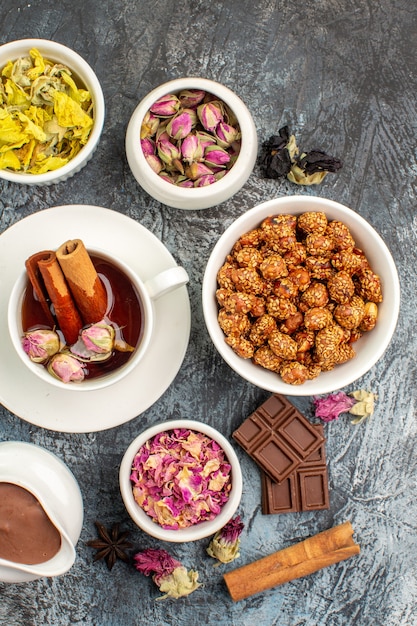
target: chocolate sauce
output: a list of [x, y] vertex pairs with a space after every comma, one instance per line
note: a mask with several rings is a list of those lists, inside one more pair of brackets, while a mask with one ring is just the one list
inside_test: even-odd
[[16, 563], [23, 563], [29, 565], [44, 563], [57, 554], [61, 546], [61, 535], [52, 523], [38, 500], [27, 489], [11, 483], [0, 482], [0, 557]]
[[[135, 348], [140, 342], [143, 332], [143, 311], [140, 297], [129, 278], [117, 267], [106, 259], [90, 254], [93, 263], [100, 278], [105, 285], [108, 293], [108, 301], [106, 317], [106, 321], [115, 327], [116, 333], [116, 339], [120, 339]], [[32, 287], [28, 281], [22, 304], [22, 327], [25, 332], [41, 328], [50, 328], [48, 322], [40, 304], [35, 298]], [[94, 379], [110, 373], [126, 363], [133, 353], [114, 350], [113, 354], [107, 361], [85, 364], [86, 379]], [[53, 308], [51, 304], [51, 311], [53, 315]], [[61, 339], [65, 342], [61, 333]], [[55, 329], [60, 333], [59, 328]]]

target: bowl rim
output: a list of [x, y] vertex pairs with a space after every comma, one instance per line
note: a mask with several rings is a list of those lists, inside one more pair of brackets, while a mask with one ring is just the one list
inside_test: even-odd
[[[210, 79], [194, 76], [172, 79], [160, 85], [151, 90], [139, 103], [135, 108], [128, 123], [125, 140], [126, 156], [131, 170], [136, 179], [136, 170], [145, 171], [147, 175], [139, 173], [138, 182], [149, 194], [156, 198], [155, 189], [160, 189], [162, 194], [169, 196], [178, 208], [195, 208], [192, 203], [205, 200], [211, 207], [215, 198], [232, 188], [231, 195], [240, 189], [247, 180], [252, 172], [256, 162], [258, 147], [257, 133], [253, 118], [248, 108], [241, 98], [227, 86]], [[188, 188], [178, 187], [167, 182], [154, 172], [147, 162], [139, 145], [140, 130], [143, 118], [150, 107], [157, 99], [171, 92], [178, 92], [184, 89], [202, 89], [219, 97], [231, 108], [238, 119], [242, 134], [240, 154], [233, 166], [224, 177], [208, 186], [197, 188]], [[184, 204], [184, 197], [188, 199]]]
[[[132, 519], [143, 531], [157, 539], [175, 543], [180, 543], [199, 540], [213, 535], [225, 525], [233, 516], [240, 503], [243, 489], [243, 479], [240, 464], [236, 453], [232, 446], [225, 436], [213, 427], [200, 421], [183, 418], [160, 422], [147, 428], [132, 441], [123, 455], [119, 471], [119, 486], [123, 501], [127, 511]], [[232, 467], [232, 488], [229, 498], [215, 519], [203, 522], [184, 529], [174, 530], [164, 529], [143, 511], [134, 500], [130, 478], [132, 463], [135, 455], [145, 442], [161, 432], [180, 428], [184, 428], [203, 433], [218, 443], [224, 451], [228, 460]]]
[[[360, 215], [352, 209], [336, 201], [316, 196], [295, 195], [278, 197], [256, 205], [235, 219], [219, 237], [210, 254], [204, 273], [202, 287], [202, 298], [203, 314], [207, 330], [218, 352], [232, 369], [247, 381], [265, 390], [290, 396], [305, 396], [325, 394], [335, 391], [356, 381], [373, 367], [382, 356], [390, 343], [398, 321], [400, 302], [400, 284], [397, 270], [390, 252], [382, 238], [372, 226]], [[322, 372], [318, 378], [298, 386], [284, 383], [277, 374], [254, 365], [237, 356], [224, 340], [224, 335], [217, 322], [217, 303], [214, 295], [217, 284], [216, 279], [217, 273], [238, 237], [258, 224], [269, 215], [284, 213], [300, 214], [309, 211], [334, 212], [338, 216], [331, 219], [352, 219], [366, 236], [370, 236], [383, 254], [378, 259], [378, 263], [383, 263], [389, 283], [390, 318], [386, 322], [385, 335], [376, 347], [372, 355], [360, 368], [350, 370], [347, 376], [345, 367], [353, 363], [355, 358], [329, 372]], [[333, 377], [325, 376], [337, 372]], [[353, 232], [356, 241], [359, 236]], [[373, 261], [371, 264], [378, 274]], [[363, 248], [367, 254], [366, 243]]]
[[[66, 164], [56, 170], [51, 171], [40, 174], [31, 174], [4, 169], [0, 171], [0, 178], [13, 182], [24, 184], [39, 185], [61, 181], [78, 172], [89, 159], [98, 144], [103, 128], [105, 116], [105, 104], [103, 92], [98, 78], [89, 63], [79, 54], [74, 50], [61, 43], [50, 40], [38, 38], [23, 38], [0, 44], [0, 56], [10, 53], [8, 59], [13, 61], [25, 54], [29, 54], [30, 49], [38, 48], [42, 55], [53, 61], [63, 62], [61, 57], [57, 60], [57, 56], [71, 59], [71, 62], [65, 61], [71, 71], [77, 74], [91, 94], [94, 108], [94, 123], [88, 141], [81, 149], [77, 155]], [[4, 66], [4, 62], [0, 62], [0, 68]]]

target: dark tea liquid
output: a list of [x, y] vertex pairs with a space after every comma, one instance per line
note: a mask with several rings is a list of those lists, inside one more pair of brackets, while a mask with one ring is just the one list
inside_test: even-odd
[[[107, 311], [104, 320], [114, 327], [116, 333], [115, 338], [117, 343], [120, 339], [133, 347], [137, 347], [142, 337], [143, 331], [143, 310], [140, 297], [130, 280], [120, 269], [110, 262], [93, 254], [89, 254], [99, 276], [106, 288], [108, 296]], [[41, 328], [50, 328], [39, 301], [35, 298], [31, 284], [28, 280], [22, 305], [22, 325], [24, 332]], [[126, 363], [133, 353], [114, 350], [112, 355], [107, 361], [92, 363], [83, 363], [86, 379], [94, 379], [112, 372]], [[56, 329], [64, 343], [63, 337], [58, 327]], [[50, 312], [54, 313], [53, 306]]]

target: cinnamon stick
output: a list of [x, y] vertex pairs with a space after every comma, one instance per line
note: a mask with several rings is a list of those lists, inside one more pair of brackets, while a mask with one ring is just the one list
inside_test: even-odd
[[360, 546], [353, 541], [353, 529], [350, 522], [346, 522], [254, 562], [224, 574], [225, 583], [232, 598], [235, 602], [274, 587], [309, 574], [351, 557], [360, 553]]
[[38, 267], [44, 283], [47, 292], [53, 305], [56, 318], [59, 327], [63, 334], [67, 344], [72, 344], [76, 342], [78, 338], [79, 332], [83, 325], [82, 321], [56, 257], [55, 253], [51, 251], [48, 256], [38, 260]]
[[42, 279], [38, 265], [39, 260], [48, 259], [53, 252], [48, 250], [45, 250], [31, 255], [25, 262], [26, 272], [33, 289], [35, 295], [40, 304], [48, 322], [52, 329], [55, 325], [55, 321], [52, 315], [48, 301], [49, 296]]
[[104, 317], [107, 307], [107, 293], [105, 288], [99, 277], [83, 242], [79, 239], [74, 239], [66, 242], [59, 247], [56, 253], [57, 258], [85, 325], [98, 322]]

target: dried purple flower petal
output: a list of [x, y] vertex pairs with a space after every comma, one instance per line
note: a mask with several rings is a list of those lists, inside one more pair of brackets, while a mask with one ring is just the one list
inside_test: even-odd
[[187, 596], [202, 585], [198, 582], [198, 573], [193, 570], [188, 571], [179, 561], [174, 558], [166, 551], [162, 549], [154, 549], [150, 548], [138, 553], [133, 557], [135, 568], [146, 576], [151, 576], [155, 583], [164, 594], [159, 600], [169, 597], [177, 599], [184, 596]]
[[341, 413], [348, 412], [355, 403], [355, 400], [342, 392], [334, 393], [322, 398], [313, 397], [313, 401], [315, 408], [315, 416], [321, 419], [325, 422], [330, 422], [337, 419]]
[[279, 130], [279, 134], [272, 136], [262, 144], [262, 149], [260, 163], [263, 174], [266, 178], [276, 179], [287, 175], [291, 168], [291, 158], [287, 147], [290, 137], [288, 126], [284, 126]]
[[342, 168], [342, 164], [341, 160], [335, 157], [328, 155], [324, 152], [319, 150], [312, 150], [309, 152], [302, 155], [297, 161], [297, 165], [308, 175], [318, 172], [326, 171], [335, 173]]

